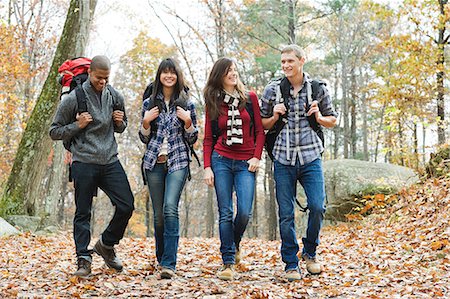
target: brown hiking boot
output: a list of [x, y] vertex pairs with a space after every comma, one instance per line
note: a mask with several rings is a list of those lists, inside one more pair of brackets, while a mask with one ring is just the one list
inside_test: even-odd
[[294, 281], [301, 280], [301, 275], [299, 270], [297, 269], [290, 269], [292, 270], [287, 270], [285, 273], [285, 278], [290, 282]]
[[217, 276], [219, 279], [229, 281], [234, 279], [234, 272], [233, 267], [235, 266], [231, 264], [227, 264], [226, 266], [225, 264], [217, 274]]
[[77, 265], [78, 268], [76, 272], [74, 272], [74, 275], [83, 278], [88, 278], [91, 273], [91, 262], [84, 258], [78, 258]]
[[175, 275], [175, 271], [169, 268], [165, 268], [163, 267], [161, 271], [161, 278], [164, 279], [170, 279]]
[[100, 255], [104, 260], [106, 265], [110, 268], [112, 268], [118, 271], [122, 271], [123, 267], [121, 260], [117, 257], [113, 246], [108, 246], [103, 244], [101, 237], [100, 237], [96, 244], [94, 246], [93, 251]]
[[317, 261], [316, 257], [312, 258], [305, 254], [306, 255], [302, 255], [303, 260], [306, 262], [306, 268], [309, 273], [313, 275], [317, 275], [321, 273], [322, 272], [322, 268], [320, 263]]

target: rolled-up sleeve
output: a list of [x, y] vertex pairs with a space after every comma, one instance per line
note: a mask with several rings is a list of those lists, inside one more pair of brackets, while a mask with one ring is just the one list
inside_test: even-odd
[[322, 87], [320, 91], [318, 96], [319, 100], [319, 107], [320, 111], [323, 116], [332, 116], [337, 117], [338, 115], [333, 106], [331, 98], [327, 89], [325, 85], [323, 84], [320, 86]]

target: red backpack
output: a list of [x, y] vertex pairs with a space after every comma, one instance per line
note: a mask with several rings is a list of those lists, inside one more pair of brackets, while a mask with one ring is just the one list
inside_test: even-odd
[[83, 57], [78, 57], [66, 61], [59, 67], [58, 71], [60, 76], [59, 78], [59, 82], [62, 86], [61, 94], [69, 93], [88, 78], [88, 70], [91, 63], [91, 59]]

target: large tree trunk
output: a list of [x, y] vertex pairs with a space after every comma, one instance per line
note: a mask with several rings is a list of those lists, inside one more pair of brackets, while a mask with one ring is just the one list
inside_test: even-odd
[[[63, 31], [54, 56], [50, 71], [38, 100], [29, 120], [25, 131], [21, 140], [11, 173], [8, 179], [2, 199], [0, 204], [2, 213], [8, 214], [15, 213], [24, 213], [32, 215], [36, 214], [38, 205], [38, 201], [43, 201], [42, 195], [46, 193], [42, 190], [43, 184], [43, 178], [48, 174], [48, 160], [52, 143], [47, 132], [53, 115], [59, 102], [59, 90], [61, 89], [57, 80], [57, 69], [70, 55], [71, 50], [75, 44], [81, 28], [80, 23], [81, 5], [82, 1], [72, 0], [68, 12]], [[91, 14], [93, 14], [97, 0], [90, 0]]]

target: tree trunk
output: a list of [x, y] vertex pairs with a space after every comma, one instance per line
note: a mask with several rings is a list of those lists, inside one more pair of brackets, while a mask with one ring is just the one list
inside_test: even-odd
[[151, 225], [152, 227], [151, 220], [151, 216], [152, 210], [151, 212], [152, 207], [151, 206], [151, 202], [149, 194], [148, 193], [146, 197], [145, 208], [145, 216], [146, 234], [146, 238], [151, 237], [152, 233], [151, 232]]
[[287, 2], [289, 6], [288, 8], [289, 12], [288, 21], [288, 29], [290, 42], [291, 44], [295, 44], [296, 42], [295, 27], [296, 21], [295, 12], [295, 8], [296, 0], [289, 0]]
[[[445, 111], [444, 92], [445, 64], [445, 47], [448, 38], [444, 38], [446, 27], [446, 23], [439, 25], [438, 34], [438, 42], [437, 40], [438, 47], [437, 70], [440, 70], [436, 73], [437, 83], [437, 105], [438, 127], [438, 143], [441, 145], [446, 142], [445, 135]], [[439, 0], [440, 12], [441, 17], [446, 20], [446, 16], [445, 9], [448, 0]]]
[[268, 233], [267, 238], [270, 240], [276, 240], [277, 236], [277, 218], [276, 213], [275, 194], [274, 189], [275, 191], [275, 186], [273, 177], [272, 162], [270, 159], [266, 158], [266, 168], [268, 182], [269, 196], [266, 197], [266, 208], [268, 215], [266, 216], [268, 220], [268, 227], [267, 231]]
[[351, 99], [349, 100], [350, 106], [351, 126], [350, 130], [351, 152], [351, 157], [355, 159], [357, 152], [357, 142], [356, 121], [356, 100], [357, 96], [355, 90], [356, 92], [356, 87], [357, 85], [355, 73], [353, 69], [352, 68], [351, 75], [351, 85], [350, 89]]
[[190, 220], [190, 214], [189, 216], [190, 206], [190, 197], [188, 194], [187, 190], [187, 186], [186, 185], [183, 192], [184, 194], [184, 202], [185, 212], [184, 223], [182, 233], [181, 232], [182, 237], [188, 237], [188, 232]]
[[257, 180], [256, 182], [257, 177], [255, 177], [254, 196], [253, 210], [252, 223], [252, 236], [250, 237], [257, 238], [258, 238], [258, 225], [259, 227], [258, 218], [258, 204], [257, 197], [258, 199], [257, 192]]
[[418, 141], [418, 129], [417, 122], [414, 122], [414, 135], [413, 139], [414, 151], [414, 167], [417, 171], [419, 168], [419, 159], [418, 146], [419, 148]]
[[210, 238], [214, 237], [214, 207], [213, 200], [214, 198], [213, 193], [213, 188], [208, 187], [207, 197], [206, 222], [205, 220], [206, 226], [206, 238]]
[[[334, 140], [333, 151], [333, 159], [337, 159], [338, 157], [339, 144], [340, 130], [340, 125], [342, 117], [342, 113], [339, 114], [339, 119], [337, 124], [333, 129]], [[333, 96], [333, 97], [336, 102], [338, 95], [338, 91], [339, 77], [338, 68], [336, 64], [335, 69], [335, 80]]]
[[[59, 95], [60, 87], [57, 81], [57, 68], [70, 56], [70, 51], [74, 45], [79, 34], [80, 26], [80, 5], [81, 1], [72, 0], [70, 5], [62, 34], [56, 50], [49, 74], [46, 80], [39, 98], [28, 122], [27, 126], [20, 143], [11, 173], [8, 179], [0, 205], [2, 213], [6, 214], [17, 213], [35, 215], [37, 211], [37, 205], [36, 201], [45, 193], [42, 189], [43, 184], [43, 179], [48, 172], [48, 160], [52, 143], [48, 135], [48, 130], [54, 113], [59, 102]], [[93, 14], [97, 0], [90, 0], [91, 13]]]

